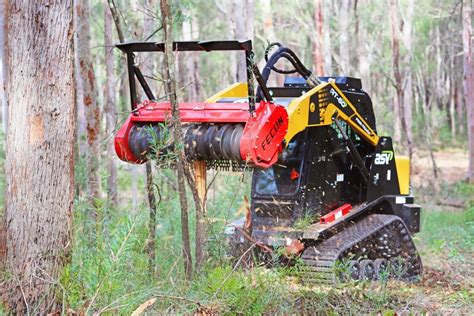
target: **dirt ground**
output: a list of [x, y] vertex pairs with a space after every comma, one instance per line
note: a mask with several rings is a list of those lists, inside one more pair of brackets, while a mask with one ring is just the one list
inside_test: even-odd
[[412, 185], [416, 188], [423, 188], [435, 185], [440, 182], [451, 183], [457, 182], [467, 178], [468, 160], [467, 152], [457, 149], [447, 149], [442, 151], [433, 152], [434, 163], [436, 167], [436, 176], [432, 157], [428, 151], [421, 151], [415, 152], [412, 161]]
[[[474, 283], [474, 254], [469, 252], [463, 253], [464, 260], [453, 260], [449, 254], [448, 242], [439, 253], [423, 253], [424, 269], [422, 283], [414, 286], [420, 292], [425, 294], [421, 296], [421, 306], [434, 313], [447, 314], [470, 314], [469, 309], [474, 306], [472, 287]], [[449, 149], [441, 151], [434, 152], [432, 158], [429, 152], [416, 152], [412, 160], [412, 175], [411, 179], [417, 201], [422, 206], [424, 211], [435, 210], [462, 212], [468, 207], [469, 202], [453, 195], [447, 189], [453, 184], [467, 179], [468, 161], [467, 152], [457, 149]], [[433, 157], [436, 169], [436, 177], [433, 163]]]

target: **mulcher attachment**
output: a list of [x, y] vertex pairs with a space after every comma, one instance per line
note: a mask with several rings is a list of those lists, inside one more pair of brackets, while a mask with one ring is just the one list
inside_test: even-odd
[[[275, 163], [282, 148], [282, 142], [288, 128], [288, 116], [284, 107], [268, 102], [262, 101], [257, 104], [255, 112], [249, 112], [249, 103], [189, 103], [179, 104], [180, 114], [183, 127], [185, 155], [188, 160], [205, 160], [215, 165], [224, 161], [228, 161], [266, 168]], [[149, 155], [162, 155], [172, 148], [166, 123], [170, 118], [170, 104], [145, 101], [130, 116], [118, 132], [115, 138], [115, 150], [121, 160], [133, 163], [142, 163], [148, 160]], [[160, 152], [155, 152], [158, 146]]]
[[[213, 96], [206, 102], [178, 103], [180, 117], [184, 130], [185, 154], [187, 160], [206, 160], [209, 166], [233, 166], [238, 165], [267, 168], [275, 163], [282, 148], [282, 143], [288, 129], [288, 115], [284, 107], [274, 104], [258, 68], [253, 61], [252, 41], [230, 41], [202, 41], [174, 42], [172, 46], [173, 51], [181, 52], [198, 51], [202, 52], [221, 51], [240, 51], [245, 54], [247, 77], [247, 84], [239, 83], [220, 92], [220, 97], [234, 97], [237, 93], [239, 98], [248, 100], [248, 102], [222, 102]], [[172, 149], [172, 140], [166, 137], [168, 124], [171, 117], [171, 107], [169, 102], [157, 102], [155, 97], [139, 67], [137, 53], [165, 52], [165, 43], [145, 42], [133, 42], [115, 45], [127, 55], [131, 105], [131, 114], [115, 136], [115, 150], [121, 160], [132, 163], [143, 163], [151, 156], [161, 156]], [[148, 99], [140, 103], [137, 91], [137, 80]], [[253, 78], [259, 83], [259, 94], [263, 96], [256, 99]]]
[[420, 277], [422, 270], [422, 263], [409, 232], [402, 220], [398, 216], [388, 215], [370, 215], [343, 229], [343, 230], [319, 244], [306, 248], [301, 257], [305, 265], [302, 273], [305, 282], [327, 282], [331, 283], [350, 280], [364, 280], [388, 278], [393, 278], [408, 281], [415, 281]]

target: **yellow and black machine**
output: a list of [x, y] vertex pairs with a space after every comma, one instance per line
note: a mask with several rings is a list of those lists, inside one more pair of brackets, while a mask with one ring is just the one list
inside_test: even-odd
[[[269, 257], [264, 253], [284, 246], [293, 256], [299, 257], [308, 266], [304, 277], [334, 280], [344, 277], [355, 279], [379, 279], [385, 275], [406, 280], [416, 280], [422, 274], [422, 263], [411, 236], [420, 230], [420, 206], [416, 205], [410, 191], [410, 163], [407, 157], [395, 156], [391, 138], [377, 135], [376, 121], [370, 97], [362, 88], [361, 80], [349, 77], [318, 77], [305, 67], [292, 50], [278, 43], [271, 44], [265, 53], [266, 65], [261, 73], [253, 62], [252, 41], [198, 41], [192, 42], [174, 42], [174, 51], [244, 51], [247, 62], [247, 82], [237, 83], [202, 102], [190, 101], [178, 104], [183, 125], [185, 154], [188, 160], [205, 160], [208, 167], [232, 171], [253, 168], [250, 215], [227, 226], [226, 232], [236, 256], [251, 242], [258, 245], [256, 259], [264, 261]], [[132, 111], [130, 116], [115, 137], [116, 152], [122, 160], [133, 163], [142, 163], [157, 153], [153, 152], [153, 140], [163, 134], [170, 111], [170, 103], [157, 101], [135, 61], [136, 54], [143, 52], [164, 52], [164, 43], [134, 42], [117, 45], [127, 55]], [[267, 87], [268, 79], [272, 72], [288, 74], [283, 87]], [[288, 61], [294, 68], [281, 70], [275, 65], [282, 59]], [[138, 101], [137, 80], [148, 99]], [[337, 273], [340, 262], [346, 267], [346, 273]], [[303, 219], [308, 225], [300, 225]]]

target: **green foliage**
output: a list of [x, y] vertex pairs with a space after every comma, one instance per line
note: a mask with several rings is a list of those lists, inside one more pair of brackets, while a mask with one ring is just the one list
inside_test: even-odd
[[417, 238], [420, 243], [427, 243], [429, 251], [442, 252], [448, 251], [452, 254], [459, 254], [458, 259], [464, 260], [461, 254], [466, 251], [470, 252], [474, 251], [474, 208], [472, 207], [464, 211], [456, 212], [442, 212], [438, 211], [424, 212], [422, 218], [421, 231]]
[[293, 226], [294, 228], [304, 230], [304, 229], [309, 227], [310, 225], [314, 223], [314, 217], [308, 214], [296, 220]]

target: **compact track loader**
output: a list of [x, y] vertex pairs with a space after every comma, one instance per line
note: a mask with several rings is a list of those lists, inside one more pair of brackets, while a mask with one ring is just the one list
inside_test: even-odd
[[[250, 244], [260, 251], [256, 258], [266, 259], [268, 251], [280, 249], [290, 257], [299, 257], [307, 267], [303, 272], [304, 280], [319, 279], [334, 281], [342, 278], [363, 279], [379, 279], [386, 275], [406, 280], [415, 280], [422, 274], [422, 263], [411, 236], [420, 230], [420, 210], [410, 193], [410, 167], [408, 158], [395, 155], [391, 138], [377, 135], [376, 122], [370, 97], [362, 88], [361, 79], [346, 77], [318, 77], [305, 67], [293, 51], [275, 42], [265, 53], [266, 63], [263, 73], [253, 64], [252, 41], [209, 41], [205, 42], [174, 42], [174, 51], [244, 51], [247, 63], [247, 83], [237, 83], [201, 102], [179, 103], [180, 115], [183, 126], [186, 159], [206, 162], [207, 168], [236, 171], [253, 168], [251, 202], [249, 216], [228, 226], [225, 230], [233, 250], [238, 257]], [[164, 52], [164, 43], [135, 42], [116, 45], [127, 55], [132, 112], [115, 137], [115, 149], [121, 160], [132, 163], [143, 163], [152, 155], [163, 157], [163, 153], [172, 149], [172, 144], [162, 146], [158, 154], [152, 145], [166, 134], [166, 123], [170, 116], [170, 103], [157, 101], [135, 61], [136, 54], [143, 52]], [[266, 87], [271, 72], [291, 74], [281, 87]], [[275, 66], [280, 59], [286, 59], [295, 69], [283, 71]], [[138, 101], [137, 80], [148, 99]]]

